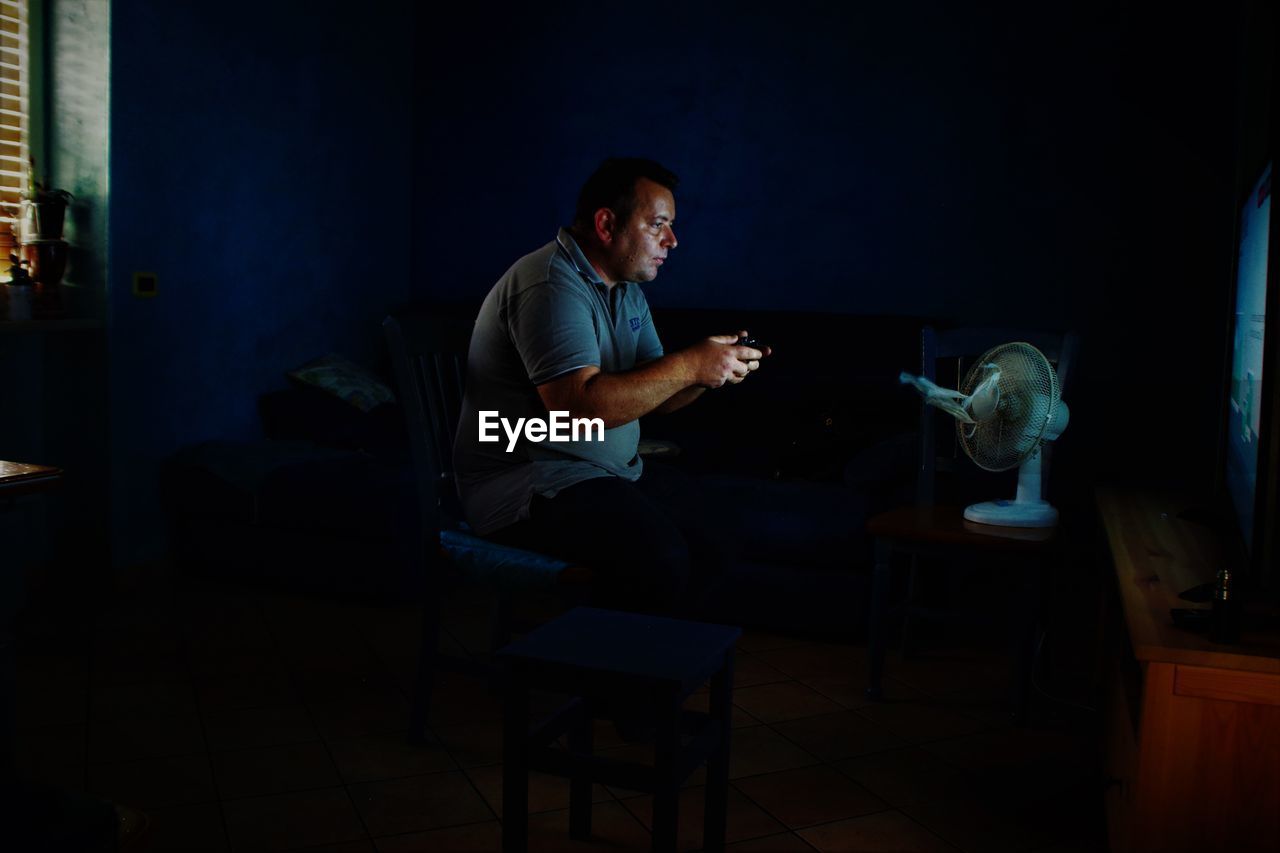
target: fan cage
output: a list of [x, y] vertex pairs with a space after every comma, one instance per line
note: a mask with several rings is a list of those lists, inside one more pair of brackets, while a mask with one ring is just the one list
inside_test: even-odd
[[962, 394], [971, 394], [993, 369], [999, 369], [999, 402], [994, 416], [974, 425], [956, 423], [957, 440], [977, 466], [989, 471], [1004, 471], [1018, 466], [1038, 449], [1051, 422], [1060, 399], [1060, 388], [1057, 375], [1047, 357], [1037, 348], [1027, 342], [1013, 342], [994, 347], [972, 363], [959, 389]]

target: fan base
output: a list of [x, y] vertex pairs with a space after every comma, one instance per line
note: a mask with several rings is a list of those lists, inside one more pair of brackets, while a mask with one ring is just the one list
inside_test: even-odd
[[1030, 528], [1045, 528], [1057, 526], [1059, 512], [1046, 501], [1020, 501], [998, 500], [972, 504], [964, 510], [964, 517], [967, 521], [995, 526]]

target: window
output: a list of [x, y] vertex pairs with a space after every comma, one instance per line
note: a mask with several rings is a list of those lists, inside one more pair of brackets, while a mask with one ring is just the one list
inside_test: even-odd
[[20, 199], [27, 189], [28, 165], [31, 149], [31, 70], [33, 66], [31, 55], [30, 0], [0, 0], [0, 279], [7, 280], [8, 256], [15, 246], [9, 220], [17, 213]]

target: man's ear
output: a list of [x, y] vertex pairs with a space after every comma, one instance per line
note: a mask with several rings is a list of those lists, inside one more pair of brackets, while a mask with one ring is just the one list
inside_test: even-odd
[[595, 213], [593, 221], [596, 238], [604, 245], [610, 245], [614, 236], [614, 230], [616, 226], [616, 216], [610, 208], [600, 208]]

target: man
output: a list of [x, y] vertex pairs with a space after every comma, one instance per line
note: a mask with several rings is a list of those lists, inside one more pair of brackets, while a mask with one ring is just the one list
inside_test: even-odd
[[[560, 230], [554, 241], [517, 261], [492, 288], [480, 309], [470, 345], [466, 392], [454, 452], [456, 478], [466, 519], [478, 533], [502, 542], [553, 554], [596, 569], [600, 604], [666, 613], [705, 589], [726, 559], [718, 522], [691, 482], [674, 471], [645, 466], [638, 454], [639, 418], [652, 412], [668, 413], [689, 404], [707, 390], [743, 381], [769, 352], [737, 344], [738, 335], [715, 335], [679, 352], [664, 354], [639, 283], [653, 280], [678, 242], [674, 233], [676, 176], [653, 161], [632, 158], [606, 160], [581, 188], [572, 228]], [[603, 422], [603, 440], [536, 440], [534, 433], [495, 432], [495, 421], [546, 420], [554, 412]]]

